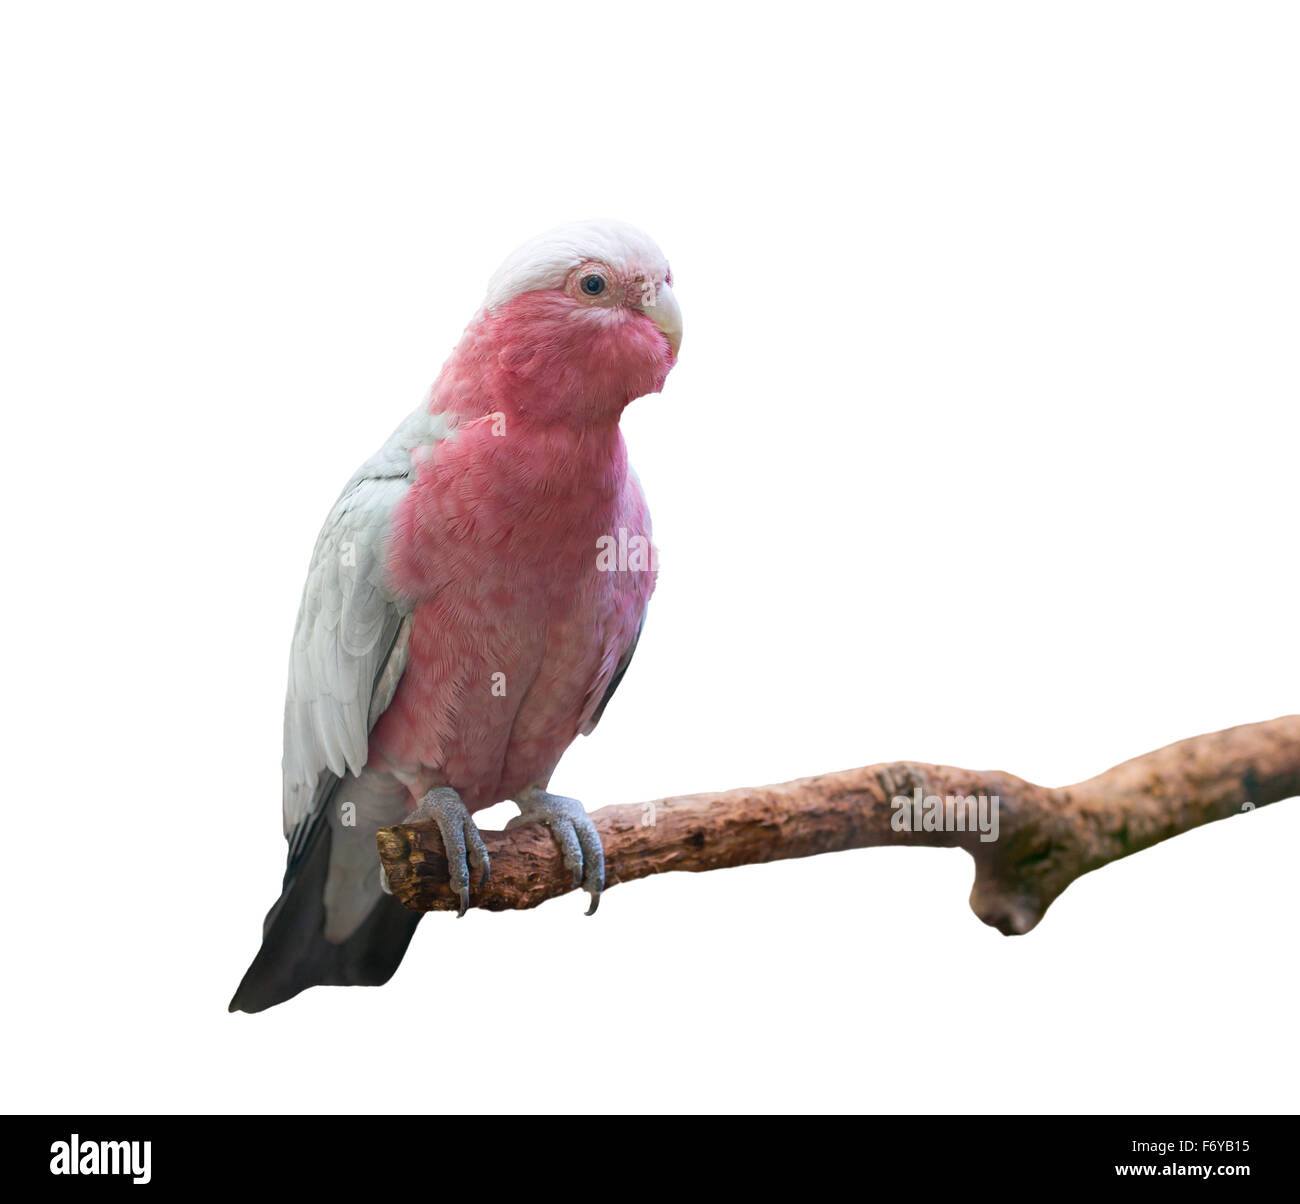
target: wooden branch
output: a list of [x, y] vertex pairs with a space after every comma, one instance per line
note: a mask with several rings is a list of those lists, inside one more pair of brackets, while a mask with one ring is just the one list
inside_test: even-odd
[[[1003, 772], [982, 772], [900, 761], [779, 784], [609, 807], [592, 814], [605, 848], [608, 886], [674, 870], [695, 872], [873, 846], [905, 844], [965, 848], [977, 864], [970, 904], [980, 919], [1009, 935], [1030, 931], [1062, 890], [1083, 874], [1200, 825], [1300, 794], [1300, 714], [1191, 738], [1130, 760], [1080, 784], [1059, 788], [1040, 787]], [[505, 832], [484, 832], [492, 863], [489, 884], [472, 892], [472, 905], [489, 910], [529, 908], [574, 889], [547, 828], [530, 825]], [[437, 826], [429, 824], [389, 827], [378, 832], [379, 851], [395, 895], [412, 911], [456, 909]], [[973, 821], [965, 831], [923, 830], [897, 830], [898, 816], [915, 819], [915, 808], [894, 805], [894, 798], [915, 799], [997, 796], [997, 839], [985, 840]]]

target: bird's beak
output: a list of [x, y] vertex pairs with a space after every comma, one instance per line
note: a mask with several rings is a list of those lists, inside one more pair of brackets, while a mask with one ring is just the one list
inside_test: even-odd
[[670, 286], [665, 283], [660, 283], [655, 291], [645, 299], [639, 307], [665, 336], [675, 359], [680, 346], [682, 334], [682, 318], [680, 309]]

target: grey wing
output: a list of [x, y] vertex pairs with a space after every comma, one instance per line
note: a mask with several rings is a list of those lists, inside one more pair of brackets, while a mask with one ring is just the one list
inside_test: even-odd
[[394, 509], [410, 485], [404, 476], [359, 476], [350, 484], [333, 509], [317, 542], [303, 594], [291, 649], [284, 719], [284, 831], [293, 846], [337, 780], [349, 771], [358, 775], [366, 763], [370, 730], [391, 701], [405, 665], [409, 625], [408, 609], [389, 591], [384, 578], [384, 543]]
[[446, 420], [421, 406], [401, 423], [379, 451], [362, 466], [336, 502], [318, 538], [303, 593], [291, 649], [284, 719], [283, 827], [290, 844], [286, 884], [308, 844], [324, 802], [346, 772], [358, 775], [368, 759], [369, 732], [392, 700], [406, 664], [410, 606], [387, 588], [384, 569], [385, 545], [394, 510], [413, 483], [413, 449], [430, 447], [450, 434]]

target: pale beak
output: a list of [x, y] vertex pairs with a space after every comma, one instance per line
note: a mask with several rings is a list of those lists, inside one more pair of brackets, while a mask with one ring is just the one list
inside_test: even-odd
[[648, 296], [639, 307], [665, 336], [675, 359], [678, 353], [682, 336], [682, 318], [680, 309], [670, 286], [665, 283], [660, 283], [654, 293]]

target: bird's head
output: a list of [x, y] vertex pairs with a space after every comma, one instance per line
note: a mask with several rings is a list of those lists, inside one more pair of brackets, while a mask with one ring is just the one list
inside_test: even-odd
[[615, 221], [587, 221], [560, 227], [525, 243], [506, 259], [491, 280], [480, 320], [507, 390], [538, 417], [569, 421], [616, 417], [627, 403], [642, 395], [659, 391], [676, 359], [683, 329], [667, 260], [651, 239], [634, 227]]

